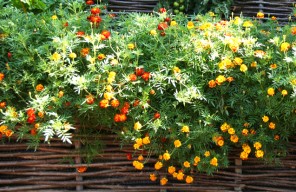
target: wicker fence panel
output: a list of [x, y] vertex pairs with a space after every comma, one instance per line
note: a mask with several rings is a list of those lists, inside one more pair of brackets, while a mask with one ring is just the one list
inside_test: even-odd
[[119, 12], [144, 12], [148, 13], [153, 11], [159, 1], [157, 0], [128, 0], [130, 1], [124, 0], [109, 0], [108, 3], [108, 8], [110, 11]]
[[[132, 152], [131, 146], [120, 148], [118, 142], [115, 137], [111, 136], [104, 136], [102, 139], [106, 145], [106, 149], [102, 154], [95, 157], [93, 163], [89, 164], [83, 164], [81, 156], [76, 152], [81, 144], [77, 141], [70, 145], [55, 141], [48, 146], [47, 144], [42, 144], [37, 151], [27, 150], [27, 145], [20, 143], [13, 142], [0, 145], [0, 191], [88, 191], [166, 191], [197, 191], [210, 192], [225, 191], [295, 191], [296, 175], [295, 162], [296, 164], [296, 139], [292, 141], [288, 156], [281, 161], [281, 164], [276, 167], [269, 165], [255, 159], [250, 159], [243, 162], [234, 155], [230, 156], [230, 166], [217, 172], [211, 176], [200, 173], [196, 173], [194, 179], [194, 183], [190, 185], [174, 180], [169, 176], [169, 183], [165, 187], [149, 180], [149, 174], [153, 172], [153, 163], [156, 159], [152, 156], [143, 171], [136, 171], [132, 165], [132, 161], [126, 158], [126, 154]], [[87, 170], [82, 173], [78, 172], [77, 167], [88, 166]], [[166, 175], [165, 171], [159, 175]]]
[[[243, 16], [250, 17], [256, 17], [256, 14], [260, 11], [271, 17], [273, 16], [277, 17], [277, 20], [283, 22], [288, 22], [290, 17], [293, 10], [294, 4], [296, 4], [296, 0], [280, 0], [282, 1], [276, 0], [234, 0], [234, 3], [232, 7], [232, 10], [236, 16], [242, 14]], [[293, 19], [293, 17], [290, 18]]]

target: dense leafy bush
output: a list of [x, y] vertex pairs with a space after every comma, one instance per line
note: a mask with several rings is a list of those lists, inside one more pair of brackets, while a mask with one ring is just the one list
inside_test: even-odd
[[[228, 164], [228, 152], [234, 148], [241, 148], [240, 158], [246, 160], [250, 156], [269, 159], [284, 155], [289, 136], [295, 134], [296, 114], [296, 43], [295, 39], [296, 25], [279, 26], [275, 18], [269, 18], [267, 22], [262, 22], [263, 13], [259, 13], [257, 20], [235, 17], [228, 21], [222, 20], [212, 14], [198, 15], [192, 18], [181, 15], [172, 17], [163, 9], [153, 15], [135, 13], [118, 15], [106, 13], [104, 6], [93, 7], [85, 12], [81, 3], [74, 3], [62, 9], [44, 12], [36, 15], [8, 6], [0, 14], [1, 51], [0, 58], [0, 91], [1, 123], [0, 130], [3, 141], [12, 136], [29, 139], [31, 145], [36, 145], [43, 140], [47, 142], [56, 135], [66, 142], [71, 142], [75, 127], [77, 136], [82, 135], [92, 136], [105, 133], [102, 128], [118, 134], [123, 143], [133, 144], [135, 151], [133, 165], [141, 171], [148, 160], [142, 158], [142, 153], [161, 155], [155, 165], [156, 171], [166, 166], [173, 176], [188, 183], [192, 183], [192, 177], [188, 175], [192, 170], [203, 171], [210, 173]], [[166, 178], [161, 178], [161, 184], [166, 184]], [[150, 178], [154, 180], [156, 175], [152, 173]]]

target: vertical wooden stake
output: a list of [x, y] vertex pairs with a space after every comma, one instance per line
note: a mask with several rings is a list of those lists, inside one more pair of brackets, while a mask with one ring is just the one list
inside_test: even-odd
[[[77, 141], [74, 141], [75, 149], [78, 150], [81, 148], [81, 144], [79, 140], [75, 140]], [[75, 159], [75, 164], [81, 164], [82, 160], [81, 162], [81, 158], [80, 156], [76, 156]], [[76, 191], [82, 191], [83, 189], [83, 185], [79, 184], [77, 184], [76, 187]], [[76, 181], [81, 182], [79, 181], [83, 181], [83, 177], [81, 175], [77, 175], [76, 177]], [[76, 168], [76, 173], [78, 173], [77, 169]]]
[[[242, 167], [242, 160], [240, 159], [235, 159], [235, 173], [240, 175], [242, 174], [242, 170], [241, 165]], [[242, 187], [240, 185], [240, 184], [238, 185], [233, 189], [238, 192], [242, 192]], [[241, 182], [241, 181], [240, 177], [236, 177], [235, 179], [235, 183], [237, 184]]]

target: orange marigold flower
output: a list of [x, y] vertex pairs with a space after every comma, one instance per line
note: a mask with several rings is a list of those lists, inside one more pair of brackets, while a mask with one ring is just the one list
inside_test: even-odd
[[199, 156], [195, 156], [194, 161], [194, 166], [198, 166], [197, 165], [200, 161], [201, 160]]
[[107, 108], [109, 105], [109, 101], [106, 99], [104, 99], [100, 101], [99, 104], [100, 108]]
[[6, 107], [6, 102], [2, 101], [1, 103], [0, 101], [0, 108], [2, 109]]
[[257, 150], [261, 149], [262, 145], [260, 142], [255, 142], [254, 145], [253, 145], [256, 150]]
[[192, 176], [187, 176], [185, 180], [187, 184], [188, 184], [192, 183], [194, 179], [193, 178]]
[[248, 155], [251, 151], [251, 147], [247, 144], [243, 144], [242, 147], [243, 151], [247, 153]]
[[264, 155], [264, 151], [260, 150], [258, 150], [255, 152], [255, 156], [258, 158], [263, 158]]
[[276, 69], [277, 67], [277, 65], [275, 64], [271, 64], [270, 67], [272, 69]]
[[228, 131], [228, 130], [230, 127], [230, 125], [225, 122], [226, 123], [223, 123], [220, 127], [221, 131], [224, 132]]
[[87, 167], [85, 166], [81, 166], [83, 167], [78, 167], [77, 170], [77, 172], [82, 173], [86, 171], [87, 169]]
[[272, 15], [271, 20], [276, 21], [277, 19], [274, 15], [273, 17]]
[[233, 143], [237, 143], [239, 139], [239, 138], [236, 134], [232, 134], [234, 135], [231, 135], [230, 139]]
[[172, 175], [176, 170], [177, 169], [173, 166], [169, 166], [168, 169], [168, 173], [170, 173]]
[[129, 76], [129, 80], [132, 81], [136, 81], [137, 79], [137, 78], [136, 74], [130, 74]]
[[218, 165], [218, 159], [215, 157], [210, 160], [210, 164], [217, 167]]
[[38, 84], [36, 87], [36, 91], [40, 91], [39, 92], [43, 90], [44, 90], [44, 86], [42, 84]]
[[177, 180], [183, 180], [184, 178], [184, 173], [181, 171], [180, 170], [177, 174]]
[[0, 133], [3, 134], [4, 134], [8, 127], [5, 125], [1, 125], [0, 128]]
[[3, 80], [5, 76], [4, 73], [0, 73], [0, 81], [4, 81]]
[[269, 128], [271, 129], [275, 129], [276, 128], [276, 124], [272, 122], [269, 123]]
[[175, 140], [174, 143], [175, 148], [178, 148], [182, 145], [180, 140]]
[[274, 140], [279, 140], [280, 138], [280, 136], [278, 135], [274, 135]]
[[167, 161], [170, 159], [170, 155], [167, 150], [163, 155], [163, 159]]
[[193, 29], [194, 27], [194, 23], [191, 21], [190, 20], [187, 24], [187, 28], [189, 29]]
[[243, 129], [242, 131], [242, 135], [247, 136], [249, 132], [249, 130], [247, 129]]
[[80, 54], [83, 56], [81, 57], [86, 57], [89, 53], [90, 49], [88, 48], [83, 48], [80, 52]]
[[12, 136], [14, 132], [12, 130], [8, 129], [5, 131], [5, 135], [8, 137], [11, 137]]
[[296, 35], [296, 26], [295, 26], [291, 28], [291, 33], [292, 35]]
[[147, 136], [142, 139], [143, 140], [143, 144], [148, 145], [146, 144], [150, 144], [150, 140], [149, 136]]
[[168, 181], [169, 180], [165, 177], [163, 177], [162, 179], [161, 177], [160, 184], [162, 185], [166, 185]]
[[190, 168], [190, 162], [188, 161], [184, 161], [186, 162], [183, 162], [184, 167], [189, 168]]
[[227, 80], [230, 84], [230, 82], [234, 81], [234, 78], [232, 77], [227, 77]]
[[38, 115], [40, 118], [44, 118], [44, 112], [40, 111], [39, 110]]
[[158, 161], [154, 164], [156, 165], [153, 167], [157, 170], [160, 170], [163, 166], [162, 162]]
[[154, 174], [150, 174], [150, 180], [152, 181], [156, 181], [157, 180], [157, 176]]
[[209, 87], [212, 88], [216, 87], [216, 81], [214, 80], [210, 80], [208, 84]]
[[259, 58], [263, 58], [266, 54], [267, 53], [262, 50], [257, 50], [254, 52], [254, 56]]
[[248, 153], [244, 151], [243, 150], [240, 154], [240, 158], [243, 160], [247, 160], [248, 158]]
[[139, 161], [143, 161], [144, 159], [143, 155], [139, 155], [138, 158]]
[[115, 108], [117, 108], [120, 104], [119, 100], [115, 99], [114, 98], [111, 102], [111, 106]]
[[100, 61], [106, 58], [105, 54], [99, 54], [97, 58], [99, 59], [97, 60], [101, 60]]

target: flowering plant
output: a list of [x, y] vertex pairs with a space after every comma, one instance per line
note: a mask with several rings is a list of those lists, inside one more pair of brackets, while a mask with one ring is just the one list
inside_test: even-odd
[[[46, 12], [36, 15], [29, 13], [25, 14], [7, 5], [0, 14], [2, 53], [0, 57], [1, 121], [0, 132], [3, 140], [14, 135], [20, 139], [25, 138], [35, 145], [43, 140], [48, 141], [56, 136], [70, 143], [76, 126], [77, 134], [91, 135], [104, 133], [98, 127], [106, 127], [113, 132], [118, 134], [123, 143], [132, 143], [135, 153], [128, 156], [136, 170], [142, 170], [147, 160], [144, 155], [156, 154], [160, 157], [154, 165], [156, 171], [168, 167], [168, 173], [180, 180], [184, 180], [188, 183], [193, 182], [193, 177], [187, 174], [194, 170], [210, 173], [228, 164], [227, 155], [232, 148], [241, 148], [240, 158], [246, 161], [250, 155], [259, 158], [274, 158], [285, 153], [285, 149], [289, 136], [295, 134], [296, 96], [296, 26], [288, 25], [280, 26], [274, 18], [264, 23], [258, 18], [253, 20], [239, 17], [232, 18], [228, 21], [219, 19], [212, 14], [198, 15], [191, 18], [183, 15], [171, 16], [164, 9], [152, 15], [134, 13], [117, 16], [106, 12], [103, 6], [94, 6], [85, 12], [83, 4], [75, 3], [54, 12]], [[150, 180], [157, 180], [157, 174], [152, 172]], [[162, 185], [166, 184], [167, 176], [160, 180]]]

